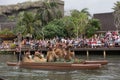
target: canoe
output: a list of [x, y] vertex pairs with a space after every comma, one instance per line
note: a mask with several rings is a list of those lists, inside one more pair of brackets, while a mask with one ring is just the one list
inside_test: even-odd
[[18, 66], [22, 63], [12, 62], [7, 62], [7, 65], [10, 66]]
[[[106, 60], [86, 60], [78, 63], [81, 64], [79, 63], [85, 64], [99, 64], [104, 65], [108, 64], [108, 61]], [[15, 66], [19, 65], [19, 63], [9, 62], [8, 61], [8, 66]], [[50, 62], [47, 62], [47, 64], [50, 64]], [[58, 64], [61, 65], [61, 63]], [[65, 63], [65, 64], [69, 65], [66, 63]], [[56, 63], [55, 61], [54, 63]], [[34, 64], [33, 62], [32, 64]], [[77, 62], [76, 64], [78, 64]], [[23, 62], [23, 64], [24, 64], [24, 63]], [[27, 64], [27, 63], [26, 62], [26, 64]], [[53, 63], [52, 64], [53, 66]], [[63, 63], [62, 62], [62, 64], [63, 64]], [[30, 65], [31, 65], [31, 64], [30, 63]]]
[[89, 64], [99, 64], [104, 65], [108, 64], [108, 61], [106, 60], [86, 60], [82, 63]]
[[43, 63], [31, 62], [22, 62], [18, 64], [19, 63], [11, 62], [7, 62], [7, 65], [10, 66], [18, 66], [22, 68], [33, 69], [39, 69], [44, 70], [42, 69], [47, 70], [74, 70], [89, 69], [97, 69], [101, 68], [101, 64], [82, 64], [80, 63], [76, 64], [78, 63], [73, 63], [59, 62], [47, 62]]

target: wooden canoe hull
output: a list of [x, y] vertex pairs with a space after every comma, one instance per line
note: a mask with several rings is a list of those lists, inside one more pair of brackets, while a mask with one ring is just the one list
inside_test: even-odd
[[7, 65], [10, 66], [18, 66], [22, 63], [12, 62], [7, 62]]
[[[72, 63], [59, 63], [53, 62], [39, 63], [31, 62], [33, 63], [27, 62], [22, 62], [24, 63], [20, 63], [19, 65], [21, 68], [34, 69], [39, 69], [44, 70], [42, 69], [47, 70], [73, 70], [86, 69], [97, 69], [101, 68], [101, 64], [78, 64], [74, 63], [76, 64]], [[10, 66], [18, 66], [18, 64], [17, 63], [7, 62], [7, 65]]]
[[94, 64], [90, 65], [86, 64], [81, 64], [81, 65], [67, 66], [21, 66], [22, 68], [33, 69], [38, 69], [51, 70], [75, 70], [88, 69], [99, 69], [101, 66], [101, 64]]
[[[88, 60], [86, 60], [81, 63], [83, 64], [99, 64], [104, 65], [108, 64], [108, 61], [106, 60], [95, 60], [97, 61], [91, 60], [92, 61]], [[47, 64], [42, 63], [44, 64], [41, 63], [40, 65], [44, 65], [48, 66], [46, 65], [52, 65], [52, 66], [56, 65], [56, 64], [60, 66], [64, 65], [65, 67], [65, 65], [68, 66], [71, 64], [69, 63], [61, 63], [51, 62], [47, 62]], [[10, 66], [18, 66], [19, 64], [20, 63], [8, 62], [7, 65]], [[24, 63], [21, 63], [27, 65], [32, 65], [28, 62]], [[34, 63], [31, 64], [36, 66], [37, 65], [38, 65], [40, 64], [38, 64], [34, 62]], [[76, 64], [80, 64], [78, 63], [73, 63]]]
[[86, 64], [99, 64], [104, 65], [108, 64], [108, 61], [106, 60], [101, 60], [93, 61], [95, 60], [91, 61], [93, 60], [89, 61], [91, 60], [87, 60], [83, 62]]

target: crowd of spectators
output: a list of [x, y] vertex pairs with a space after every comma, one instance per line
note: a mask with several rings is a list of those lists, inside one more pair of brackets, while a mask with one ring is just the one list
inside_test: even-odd
[[[94, 35], [93, 37], [89, 38], [71, 38], [73, 39], [67, 38], [58, 38], [58, 37], [51, 39], [47, 40], [49, 39], [42, 40], [38, 40], [28, 39], [30, 40], [26, 39], [23, 39], [21, 42], [22, 47], [27, 46], [31, 48], [31, 49], [38, 48], [44, 48], [57, 46], [57, 44], [59, 44], [63, 47], [67, 45], [68, 46], [70, 46], [74, 48], [90, 48], [105, 47], [115, 47], [120, 46], [120, 37], [118, 32], [116, 31], [109, 31], [107, 32], [103, 35]], [[11, 46], [12, 45], [7, 43], [1, 43], [0, 48], [10, 48]], [[18, 45], [18, 42], [16, 41], [15, 40], [12, 44], [17, 45]]]

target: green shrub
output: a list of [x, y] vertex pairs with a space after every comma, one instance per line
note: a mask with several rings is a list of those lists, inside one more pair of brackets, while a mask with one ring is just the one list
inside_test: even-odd
[[12, 44], [14, 43], [10, 44], [10, 48], [13, 48], [11, 49], [16, 48], [16, 44]]
[[1, 32], [0, 30], [0, 35], [14, 35], [14, 33], [10, 30], [6, 28], [7, 29], [2, 30]]

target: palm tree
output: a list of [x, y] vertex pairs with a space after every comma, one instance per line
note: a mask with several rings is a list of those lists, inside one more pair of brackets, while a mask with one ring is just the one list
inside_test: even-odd
[[35, 38], [40, 35], [39, 31], [39, 29], [40, 31], [39, 26], [41, 26], [41, 21], [36, 19], [36, 14], [35, 14], [31, 12], [23, 12], [19, 14], [18, 19], [17, 26], [14, 30], [16, 33], [21, 32], [23, 36], [25, 36], [29, 34], [30, 35], [34, 37]]
[[119, 29], [120, 25], [120, 1], [117, 1], [115, 4], [114, 9], [113, 7], [114, 13], [114, 23], [116, 27], [117, 31]]
[[58, 7], [57, 3], [53, 0], [52, 1], [46, 0], [48, 1], [43, 2], [43, 7], [39, 9], [37, 13], [39, 18], [42, 22], [42, 24], [43, 26], [47, 24], [49, 23], [47, 22], [49, 22], [57, 18], [57, 19], [62, 17], [62, 14], [58, 8]]
[[22, 18], [23, 24], [25, 27], [23, 34], [26, 34], [24, 35], [29, 34], [30, 34], [35, 38], [41, 36], [40, 30], [41, 28], [41, 21], [36, 18], [36, 14], [28, 12], [25, 12], [24, 15], [23, 20]]
[[22, 20], [23, 22], [24, 27], [25, 26], [24, 34], [29, 34], [27, 33], [32, 34], [34, 30], [33, 26], [34, 24], [33, 25], [34, 21], [34, 17], [32, 13], [25, 12], [23, 16], [24, 16]]
[[84, 11], [87, 9], [84, 9], [80, 11], [76, 10], [73, 10], [71, 14], [72, 18], [73, 18], [73, 22], [75, 27], [75, 32], [78, 39], [79, 35], [84, 34], [85, 34], [85, 31], [89, 20], [89, 16], [87, 11]]
[[100, 21], [97, 19], [90, 19], [88, 25], [86, 26], [88, 26], [86, 30], [86, 36], [88, 37], [92, 37], [96, 32], [97, 31], [100, 29]]
[[66, 37], [73, 38], [71, 37], [75, 37], [74, 31], [74, 27], [75, 27], [73, 20], [72, 22], [72, 17], [68, 16], [67, 16], [63, 18], [62, 21], [64, 24], [64, 26]]
[[88, 15], [88, 16], [92, 16], [91, 15], [88, 11], [88, 8], [85, 8], [80, 11], [81, 12], [82, 12]]

